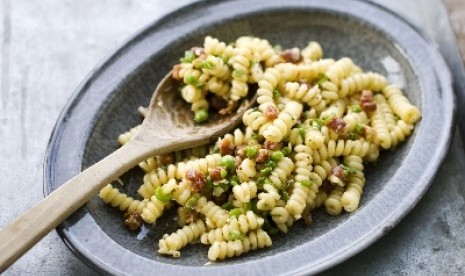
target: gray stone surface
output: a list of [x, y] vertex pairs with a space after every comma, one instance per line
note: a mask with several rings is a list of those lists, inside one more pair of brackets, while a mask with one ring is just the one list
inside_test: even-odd
[[[109, 1], [53, 1], [4, 0], [0, 5], [0, 65], [1, 75], [0, 82], [0, 174], [2, 178], [0, 198], [0, 228], [42, 199], [42, 162], [48, 139], [58, 115], [74, 90], [86, 74], [109, 52], [114, 49], [136, 31], [166, 12], [191, 1], [187, 0], [165, 1], [161, 0], [151, 1], [121, 0]], [[451, 151], [437, 179], [413, 211], [392, 231], [365, 251], [331, 270], [326, 274], [384, 274], [459, 275], [464, 274], [465, 260], [465, 156], [460, 134], [456, 132]], [[5, 275], [91, 275], [96, 274], [72, 254], [53, 231], [6, 271]], [[436, 39], [442, 51], [449, 54], [456, 51], [455, 42], [448, 32], [447, 14], [440, 0], [423, 1], [419, 0], [375, 0], [411, 17], [416, 24], [425, 26], [427, 32]], [[447, 55], [446, 60], [457, 65], [457, 56]], [[441, 28], [446, 33], [438, 33]]]

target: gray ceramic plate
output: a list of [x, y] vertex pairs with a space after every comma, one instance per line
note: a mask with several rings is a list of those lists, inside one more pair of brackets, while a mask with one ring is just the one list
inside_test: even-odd
[[[273, 237], [273, 245], [270, 249], [256, 251], [242, 257], [207, 266], [207, 248], [201, 245], [191, 245], [183, 250], [181, 258], [175, 259], [161, 256], [156, 253], [157, 240], [165, 233], [173, 231], [176, 227], [171, 218], [161, 220], [152, 228], [137, 234], [129, 233], [122, 225], [121, 213], [105, 205], [96, 197], [58, 227], [58, 232], [73, 251], [86, 262], [101, 271], [115, 274], [142, 275], [146, 274], [217, 275], [245, 273], [259, 275], [316, 273], [345, 260], [368, 246], [392, 228], [418, 201], [434, 178], [447, 152], [450, 140], [454, 113], [453, 95], [451, 89], [451, 80], [443, 61], [431, 42], [398, 17], [377, 6], [361, 1], [334, 0], [330, 1], [255, 1], [239, 0], [200, 2], [177, 11], [153, 23], [130, 40], [101, 64], [84, 80], [62, 114], [52, 135], [45, 164], [45, 189], [48, 193], [89, 165], [104, 157], [117, 148], [116, 136], [140, 122], [136, 109], [140, 105], [147, 105], [154, 87], [161, 78], [187, 49], [201, 43], [205, 35], [212, 35], [224, 41], [231, 41], [242, 35], [255, 35], [287, 47], [296, 46], [303, 47], [310, 39], [321, 42], [327, 57], [339, 58], [348, 55], [366, 70], [372, 70], [388, 76], [391, 81], [402, 86], [410, 99], [423, 110], [423, 118], [408, 141], [393, 151], [385, 152], [379, 163], [368, 169], [366, 190], [358, 212], [335, 217], [316, 212], [311, 228], [297, 222], [288, 235]], [[142, 172], [135, 168], [124, 176], [129, 193], [134, 193], [141, 180]]]

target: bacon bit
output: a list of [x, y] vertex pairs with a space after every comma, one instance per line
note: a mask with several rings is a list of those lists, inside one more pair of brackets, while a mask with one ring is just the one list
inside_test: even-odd
[[210, 177], [213, 181], [217, 181], [222, 179], [221, 174], [221, 169], [222, 168], [218, 167], [216, 168], [215, 168], [209, 171], [209, 175]]
[[229, 102], [228, 100], [227, 106], [219, 110], [219, 112], [221, 115], [225, 115], [233, 113], [236, 109], [238, 105], [238, 103], [239, 102], [230, 100]]
[[165, 154], [158, 156], [157, 157], [157, 163], [163, 165], [167, 165], [172, 163], [173, 161], [173, 157], [172, 153], [167, 153], [169, 154]]
[[130, 213], [128, 212], [124, 214], [124, 224], [129, 230], [134, 231], [138, 230], [141, 226], [143, 222], [142, 218], [139, 213]]
[[193, 191], [199, 192], [198, 191], [202, 190], [203, 186], [205, 185], [206, 181], [205, 177], [201, 171], [191, 169], [186, 172], [186, 179], [190, 181], [192, 183], [193, 187]]
[[259, 149], [257, 156], [255, 160], [258, 163], [264, 163], [269, 159], [270, 155], [270, 151], [267, 149]]
[[199, 56], [205, 53], [204, 48], [202, 47], [198, 47], [198, 46], [196, 47], [192, 47], [191, 50], [196, 56]]
[[297, 63], [302, 59], [300, 52], [301, 51], [297, 48], [293, 48], [291, 49], [287, 49], [283, 51], [280, 53], [280, 57], [286, 62]]
[[234, 145], [232, 143], [231, 138], [227, 137], [229, 138], [225, 138], [219, 141], [218, 140], [218, 144], [219, 150], [221, 155], [232, 155], [235, 149]]
[[312, 215], [309, 211], [308, 209], [304, 209], [304, 210], [302, 214], [302, 218], [305, 224], [305, 225], [309, 226], [310, 225], [313, 223]]
[[342, 180], [344, 179], [344, 173], [342, 165], [339, 165], [333, 168], [332, 169], [330, 173], [330, 175], [332, 175]]
[[265, 149], [274, 150], [280, 150], [282, 147], [282, 143], [280, 142], [273, 142], [266, 140], [268, 141], [265, 141], [263, 146]]
[[346, 125], [345, 121], [343, 119], [339, 118], [332, 118], [327, 124], [328, 127], [333, 130], [338, 134], [342, 132]]
[[264, 114], [267, 120], [273, 120], [277, 118], [278, 116], [278, 112], [276, 108], [274, 106], [271, 105], [267, 106]]
[[182, 79], [179, 74], [180, 68], [181, 70], [181, 65], [179, 64], [177, 64], [173, 66], [172, 73], [172, 77], [174, 80], [181, 81]]
[[322, 186], [321, 184], [320, 189], [327, 193], [329, 193], [334, 189], [335, 185], [332, 184], [328, 181], [323, 181]]
[[373, 100], [373, 92], [369, 90], [363, 90], [362, 92], [361, 90], [361, 95], [359, 100], [360, 100], [362, 108], [365, 112], [371, 112], [376, 110], [377, 106], [375, 102]]

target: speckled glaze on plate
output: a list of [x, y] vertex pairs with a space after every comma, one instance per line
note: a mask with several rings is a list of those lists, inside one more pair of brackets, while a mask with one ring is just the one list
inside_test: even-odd
[[[69, 247], [87, 263], [102, 272], [118, 275], [174, 275], [223, 275], [227, 274], [268, 275], [286, 275], [313, 274], [342, 262], [368, 246], [392, 228], [416, 204], [433, 180], [448, 150], [455, 110], [450, 76], [442, 59], [431, 42], [395, 15], [375, 5], [355, 0], [309, 1], [260, 1], [232, 0], [199, 2], [181, 9], [155, 22], [134, 37], [109, 57], [84, 80], [60, 116], [51, 138], [45, 162], [44, 192], [49, 193], [86, 167], [96, 162], [117, 148], [117, 136], [140, 122], [136, 107], [147, 104], [157, 83], [179, 59], [184, 50], [200, 44], [207, 34], [230, 42], [241, 35], [253, 35], [268, 39], [273, 44], [304, 47], [309, 40], [316, 40], [322, 44], [326, 57], [339, 58], [348, 55], [366, 71], [376, 71], [388, 77], [390, 81], [401, 86], [411, 101], [422, 109], [423, 116], [412, 136], [403, 144], [393, 151], [384, 152], [378, 164], [368, 167], [366, 174], [367, 183], [360, 207], [355, 213], [332, 218], [320, 211], [314, 214], [314, 224], [309, 228], [298, 222], [287, 235], [273, 236], [273, 247], [222, 262], [207, 265], [207, 247], [197, 244], [186, 247], [178, 259], [157, 255], [157, 240], [165, 233], [175, 231], [176, 225], [171, 217], [165, 217], [149, 228], [145, 228], [139, 233], [130, 233], [123, 226], [121, 212], [105, 205], [97, 196], [56, 229]], [[137, 167], [123, 176], [128, 193], [134, 195], [142, 180], [142, 173]]]

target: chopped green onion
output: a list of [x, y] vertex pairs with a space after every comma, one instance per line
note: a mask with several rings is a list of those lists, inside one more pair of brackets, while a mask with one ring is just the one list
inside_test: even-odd
[[205, 88], [205, 84], [203, 83], [197, 83], [195, 86], [197, 89], [202, 90]]
[[196, 112], [195, 111], [194, 120], [195, 122], [200, 123], [207, 121], [209, 116], [208, 111], [204, 109], [201, 109]]
[[352, 112], [357, 113], [361, 112], [362, 110], [361, 106], [359, 105], [351, 105], [353, 106], [349, 106], [349, 108]]
[[243, 204], [243, 207], [242, 207], [245, 212], [250, 210], [252, 208], [252, 204], [249, 202], [247, 202]]
[[281, 92], [280, 94], [279, 90], [275, 89], [272, 93], [273, 93], [273, 98], [274, 100], [278, 100], [281, 96]]
[[356, 137], [355, 133], [353, 133], [352, 131], [347, 134], [349, 139], [353, 141], [356, 140]]
[[304, 128], [300, 127], [298, 129], [299, 135], [303, 138], [301, 139], [305, 139], [305, 137], [306, 133]]
[[314, 184], [315, 186], [314, 180], [312, 179], [313, 181], [311, 181], [307, 179], [302, 179], [304, 180], [299, 181], [301, 185], [306, 186], [304, 187], [311, 188]]
[[164, 193], [164, 192], [162, 187], [157, 187], [157, 189], [155, 191], [155, 195], [157, 199], [163, 202], [169, 202], [172, 198], [172, 193]]
[[257, 152], [257, 148], [252, 146], [249, 146], [245, 148], [245, 152], [247, 157], [251, 159], [252, 159], [256, 156]]
[[320, 76], [320, 78], [317, 83], [319, 85], [320, 85], [325, 82], [329, 81], [329, 80], [328, 76], [327, 76], [323, 74]]
[[239, 208], [233, 208], [235, 209], [231, 209], [229, 212], [229, 217], [231, 217], [235, 216], [237, 218], [243, 213], [241, 209]]
[[199, 66], [200, 69], [214, 69], [216, 66], [214, 62], [209, 60], [204, 60], [206, 61], [201, 62]]
[[274, 167], [276, 166], [276, 162], [273, 160], [269, 160], [265, 163], [265, 167], [275, 168]]
[[220, 57], [225, 65], [226, 64], [227, 64], [229, 60], [229, 57], [225, 55], [221, 55]]
[[288, 156], [291, 152], [292, 151], [292, 147], [290, 143], [289, 144], [289, 145], [281, 150], [281, 152], [285, 155], [283, 156]]
[[234, 207], [232, 202], [230, 201], [229, 201], [225, 203], [221, 206], [222, 208], [223, 209], [228, 210], [228, 211], [232, 209], [234, 208], [232, 207]]
[[281, 160], [284, 156], [283, 152], [278, 150], [276, 151], [274, 151], [271, 155], [271, 160], [277, 162]]
[[189, 51], [185, 51], [184, 57], [179, 60], [183, 63], [190, 63], [196, 58], [195, 54], [192, 51], [188, 50]]
[[220, 164], [220, 165], [224, 167], [230, 171], [233, 171], [235, 168], [235, 158], [233, 156], [229, 155], [224, 155], [226, 156], [223, 156], [221, 161]]
[[342, 165], [344, 176], [345, 177], [353, 176], [354, 175], [358, 173], [357, 169], [355, 169], [347, 165]]
[[226, 170], [223, 168], [221, 168], [221, 173], [220, 171], [221, 177], [222, 179], [226, 178], [227, 174], [227, 170]]
[[229, 184], [232, 186], [239, 185], [240, 183], [239, 177], [236, 175], [232, 175], [229, 181]]
[[362, 133], [362, 129], [363, 127], [359, 124], [357, 123], [355, 126], [354, 130], [357, 134], [361, 134]]
[[186, 202], [186, 207], [189, 208], [194, 208], [196, 205], [201, 196], [199, 195], [201, 194], [195, 194], [191, 196]]
[[192, 75], [186, 75], [186, 78], [185, 76], [184, 80], [186, 84], [195, 85], [197, 81], [197, 80], [196, 76]]
[[243, 234], [236, 230], [231, 229], [230, 231], [229, 229], [229, 238], [231, 241], [238, 240], [243, 240], [245, 236]]
[[244, 76], [244, 72], [240, 70], [234, 70], [232, 73], [233, 78], [240, 78], [243, 74]]
[[287, 191], [282, 191], [281, 194], [281, 198], [285, 201], [289, 200], [289, 195]]
[[266, 180], [266, 177], [262, 176], [257, 179], [257, 184], [260, 186], [264, 185]]
[[260, 169], [260, 173], [262, 176], [266, 176], [270, 175], [273, 169], [271, 167], [267, 167], [265, 168], [261, 170]]

